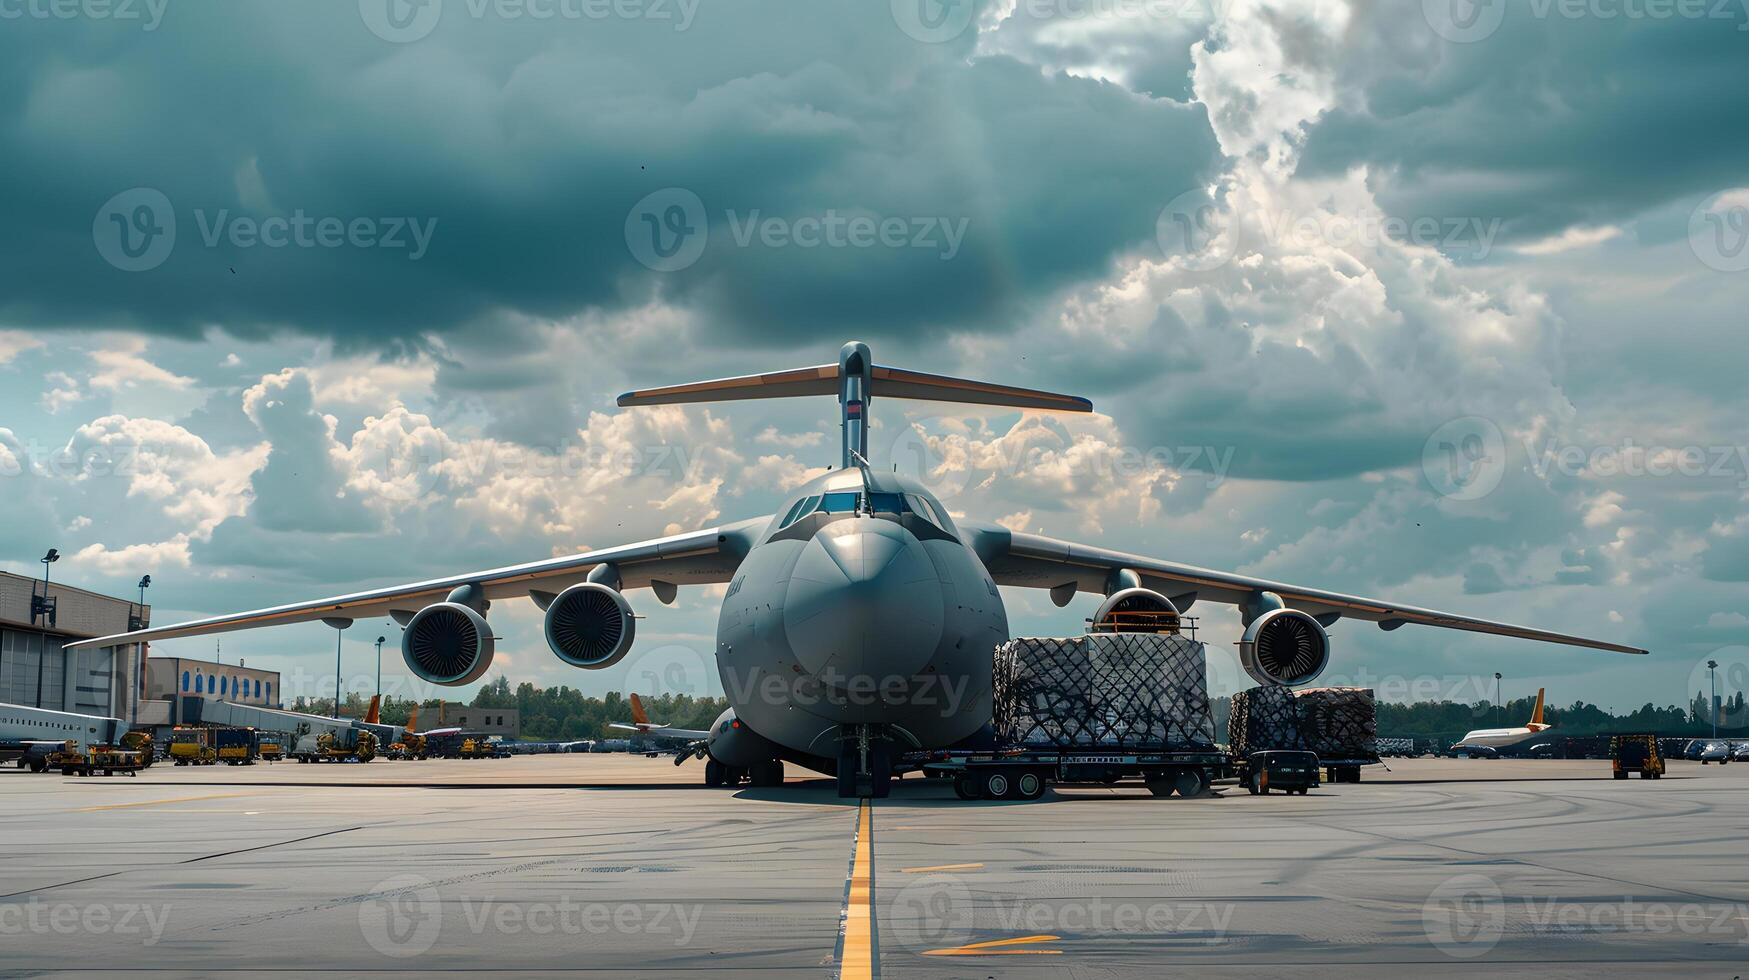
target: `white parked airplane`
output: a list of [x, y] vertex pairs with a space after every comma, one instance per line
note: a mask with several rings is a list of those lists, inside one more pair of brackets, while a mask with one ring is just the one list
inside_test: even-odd
[[1451, 747], [1455, 750], [1486, 748], [1499, 752], [1515, 749], [1534, 739], [1554, 726], [1543, 723], [1545, 690], [1540, 687], [1532, 716], [1526, 727], [1477, 730], [1467, 733], [1464, 738]]

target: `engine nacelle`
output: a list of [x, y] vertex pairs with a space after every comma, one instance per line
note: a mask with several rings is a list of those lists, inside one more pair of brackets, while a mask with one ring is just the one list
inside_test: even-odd
[[445, 601], [426, 606], [413, 616], [406, 626], [402, 639], [403, 656], [409, 669], [422, 680], [445, 686], [460, 686], [479, 680], [489, 668], [493, 660], [494, 640], [491, 630], [483, 616], [472, 607], [455, 602]]
[[1328, 633], [1315, 618], [1299, 610], [1277, 608], [1259, 614], [1245, 630], [1239, 645], [1242, 666], [1252, 678], [1265, 685], [1295, 685], [1309, 682], [1321, 673], [1328, 664], [1330, 652]]
[[1181, 621], [1179, 611], [1170, 600], [1155, 591], [1140, 587], [1129, 587], [1112, 593], [1098, 609], [1092, 620], [1094, 632], [1178, 633]]
[[611, 667], [621, 661], [629, 651], [634, 638], [635, 619], [628, 603], [620, 592], [598, 582], [584, 582], [570, 587], [559, 594], [547, 608], [545, 616], [545, 637], [552, 651], [567, 664], [584, 669], [601, 669]]

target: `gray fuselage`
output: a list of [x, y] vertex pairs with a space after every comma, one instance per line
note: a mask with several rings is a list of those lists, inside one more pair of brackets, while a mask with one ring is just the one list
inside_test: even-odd
[[725, 692], [736, 717], [758, 734], [799, 755], [832, 757], [842, 724], [886, 725], [901, 747], [937, 748], [958, 742], [990, 720], [992, 652], [1009, 637], [1006, 614], [995, 583], [975, 553], [965, 545], [942, 505], [917, 482], [899, 476], [853, 468], [826, 473], [792, 495], [746, 556], [728, 588], [719, 621], [717, 661]]

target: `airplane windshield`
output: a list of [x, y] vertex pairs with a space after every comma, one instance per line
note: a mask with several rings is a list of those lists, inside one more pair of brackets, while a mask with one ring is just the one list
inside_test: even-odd
[[855, 492], [836, 492], [825, 494], [821, 499], [819, 510], [826, 513], [853, 513], [857, 511], [859, 494]]

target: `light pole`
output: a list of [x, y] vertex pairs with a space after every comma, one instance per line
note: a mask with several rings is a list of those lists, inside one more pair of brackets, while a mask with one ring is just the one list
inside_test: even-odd
[[326, 625], [336, 630], [336, 689], [333, 710], [333, 717], [338, 720], [341, 695], [342, 682], [341, 667], [341, 651], [343, 631], [351, 626], [353, 621], [349, 618], [337, 617], [326, 617], [321, 620]]
[[381, 654], [382, 648], [387, 638], [383, 636], [379, 636], [376, 640], [377, 672], [376, 685], [376, 692], [380, 706], [381, 692]]
[[1718, 700], [1716, 688], [1716, 669], [1718, 665], [1716, 661], [1709, 659], [1706, 665], [1709, 670], [1709, 682], [1711, 690], [1711, 697], [1708, 704], [1711, 723], [1712, 736], [1715, 740], [1718, 735]]
[[151, 586], [151, 577], [148, 573], [140, 579], [138, 584], [139, 594], [139, 604], [143, 609], [145, 590]]
[[1502, 674], [1496, 671], [1493, 676], [1496, 681], [1496, 700], [1497, 721], [1502, 727], [1504, 724], [1504, 718], [1503, 707], [1501, 703], [1501, 686]]
[[38, 614], [42, 615], [45, 625], [54, 625], [55, 620], [54, 611], [54, 605], [50, 600], [49, 594], [50, 574], [50, 565], [59, 560], [58, 550], [51, 547], [40, 561], [44, 566], [43, 593], [40, 601], [33, 600], [32, 607], [32, 624], [35, 624]]

